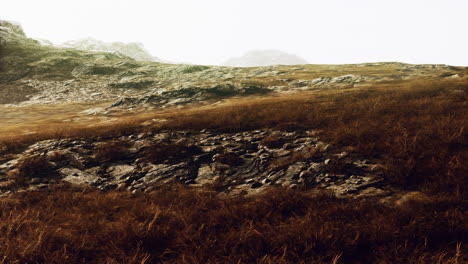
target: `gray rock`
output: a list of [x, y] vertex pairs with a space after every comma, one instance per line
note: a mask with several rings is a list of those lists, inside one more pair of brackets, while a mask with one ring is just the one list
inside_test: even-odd
[[75, 168], [63, 168], [59, 170], [59, 172], [63, 177], [62, 181], [63, 181], [76, 185], [90, 185], [94, 184], [100, 180], [100, 177], [97, 176]]
[[109, 110], [108, 112], [105, 108], [101, 107], [98, 107], [100, 108], [93, 108], [85, 110], [81, 112], [82, 114], [91, 115], [96, 115], [100, 114], [101, 115], [105, 115], [109, 113]]
[[128, 176], [133, 173], [135, 172], [135, 166], [129, 165], [116, 165], [108, 168], [107, 172], [112, 178], [121, 179], [126, 176]]
[[[265, 130], [237, 133], [214, 133], [186, 131], [150, 133], [143, 133], [127, 136], [121, 136], [116, 139], [128, 145], [128, 154], [125, 161], [110, 161], [105, 164], [98, 164], [93, 157], [95, 147], [104, 144], [108, 139], [96, 139], [94, 143], [81, 140], [48, 140], [35, 143], [17, 157], [12, 156], [11, 160], [0, 165], [0, 181], [7, 171], [16, 169], [17, 163], [16, 159], [26, 156], [43, 156], [57, 168], [64, 181], [74, 184], [95, 186], [103, 190], [111, 190], [117, 188], [138, 192], [153, 190], [165, 184], [172, 183], [194, 184], [198, 186], [210, 184], [227, 193], [237, 193], [241, 192], [256, 193], [271, 185], [282, 186], [289, 188], [326, 188], [333, 191], [339, 196], [366, 196], [376, 196], [378, 191], [371, 193], [372, 188], [381, 188], [380, 166], [330, 147], [321, 154], [324, 157], [319, 159], [303, 157], [303, 159], [288, 166], [274, 169], [271, 162], [277, 159], [288, 161], [302, 151], [308, 152], [318, 140], [307, 133]], [[190, 145], [200, 148], [201, 152], [182, 158], [170, 157], [162, 164], [150, 164], [144, 156], [144, 148], [163, 143], [169, 144]], [[276, 134], [288, 143], [294, 141], [293, 150], [266, 148], [252, 141], [258, 142], [272, 134]], [[242, 161], [233, 166], [225, 163], [223, 157], [228, 152]], [[56, 181], [52, 178], [36, 178], [28, 185], [52, 184]], [[330, 171], [330, 165], [337, 161], [343, 165], [338, 172]], [[0, 193], [4, 193], [7, 189], [1, 188]]]
[[5, 173], [11, 170], [18, 164], [19, 158], [17, 159], [13, 159], [8, 161], [8, 162], [1, 164], [0, 165], [0, 172]]

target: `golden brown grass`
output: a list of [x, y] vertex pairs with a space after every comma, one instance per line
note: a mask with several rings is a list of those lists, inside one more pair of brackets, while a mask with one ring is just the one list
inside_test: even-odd
[[217, 161], [230, 166], [238, 166], [243, 164], [244, 160], [237, 155], [233, 153], [224, 152], [219, 154], [218, 154], [213, 158]]
[[[466, 263], [466, 195], [468, 116], [467, 98], [468, 82], [464, 81], [403, 83], [390, 87], [372, 87], [365, 90], [352, 90], [348, 92], [235, 100], [216, 107], [204, 107], [132, 117], [112, 125], [91, 128], [78, 126], [65, 130], [51, 130], [33, 135], [4, 138], [0, 139], [5, 152], [17, 151], [19, 146], [43, 139], [59, 137], [99, 137], [103, 140], [110, 140], [114, 136], [142, 131], [211, 129], [215, 131], [234, 132], [263, 128], [320, 130], [319, 137], [334, 145], [383, 163], [386, 180], [403, 188], [422, 190], [430, 197], [417, 202], [407, 202], [395, 207], [380, 204], [375, 201], [341, 200], [325, 195], [314, 197], [304, 192], [280, 189], [275, 189], [259, 196], [220, 198], [212, 192], [195, 191], [179, 187], [168, 188], [151, 194], [131, 194], [123, 192], [104, 192], [68, 189], [19, 194], [0, 200], [0, 263], [454, 263]], [[300, 159], [307, 155], [320, 158], [320, 151], [311, 150], [295, 154], [292, 159]], [[143, 127], [141, 122], [155, 118], [168, 120]], [[156, 146], [152, 150], [154, 160], [160, 157], [160, 147]], [[278, 166], [287, 166], [292, 160], [277, 160]]]
[[[314, 94], [309, 96], [303, 94], [281, 97], [258, 98], [250, 100], [232, 100], [219, 106], [213, 107], [208, 106], [162, 113], [146, 113], [142, 116], [129, 116], [112, 125], [93, 127], [71, 127], [67, 129], [38, 132], [32, 135], [11, 137], [0, 139], [0, 150], [3, 144], [4, 152], [13, 151], [20, 146], [42, 139], [61, 137], [109, 137], [133, 133], [137, 130], [157, 131], [162, 130], [198, 130], [207, 129], [226, 132], [235, 132], [263, 128], [292, 129], [316, 129], [321, 131], [320, 136], [324, 140], [370, 158], [380, 159], [385, 165], [385, 176], [387, 181], [408, 188], [423, 188], [430, 191], [461, 194], [466, 183], [467, 168], [466, 163], [467, 158], [468, 114], [467, 99], [468, 81], [422, 81], [394, 84], [393, 88], [370, 87], [364, 90], [354, 90], [347, 92]], [[141, 122], [155, 118], [165, 120], [143, 128]]]
[[187, 111], [167, 116], [168, 122], [154, 129], [199, 129], [208, 128], [221, 131], [231, 132], [272, 127], [280, 129], [319, 129], [324, 140], [365, 156], [379, 159], [385, 164], [385, 176], [388, 181], [408, 188], [419, 186], [432, 191], [441, 191], [459, 194], [466, 184], [467, 166], [463, 161], [467, 161], [468, 113], [467, 100], [468, 82], [422, 82], [403, 85], [389, 90], [371, 90], [325, 96], [274, 98], [237, 102], [216, 109]]
[[464, 227], [465, 213], [460, 201], [453, 197], [433, 197], [428, 201], [406, 204], [396, 207], [379, 204], [374, 201], [357, 201], [339, 200], [324, 194], [317, 196], [285, 189], [273, 189], [259, 196], [219, 198], [214, 193], [190, 190], [183, 187], [174, 186], [148, 194], [132, 194], [125, 192], [108, 192], [62, 189], [44, 192], [18, 194], [0, 200], [0, 231], [0, 263], [272, 263], [466, 263], [465, 244], [466, 231]]
[[126, 142], [118, 141], [108, 141], [101, 145], [96, 148], [95, 155], [96, 160], [97, 160], [101, 162], [105, 162], [116, 161], [124, 158], [128, 153], [128, 147]]
[[22, 157], [19, 161], [16, 169], [9, 172], [9, 177], [14, 181], [16, 185], [22, 186], [28, 184], [32, 179], [36, 178], [40, 178], [53, 176], [54, 170], [52, 164], [49, 163], [45, 157], [38, 155], [33, 156]]
[[170, 143], [163, 142], [157, 144], [146, 147], [143, 151], [143, 155], [148, 162], [159, 163], [169, 159], [173, 160], [177, 160], [192, 156], [201, 153], [201, 149], [197, 146], [182, 142]]
[[271, 135], [261, 140], [261, 144], [269, 148], [281, 148], [286, 142], [286, 140], [282, 138], [281, 138], [277, 135]]

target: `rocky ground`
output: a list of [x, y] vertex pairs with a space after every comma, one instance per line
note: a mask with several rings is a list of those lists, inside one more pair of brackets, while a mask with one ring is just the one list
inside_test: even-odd
[[136, 192], [147, 192], [167, 183], [180, 183], [192, 186], [207, 187], [229, 194], [244, 193], [256, 193], [268, 186], [280, 186], [305, 189], [324, 189], [332, 191], [339, 197], [367, 197], [371, 196], [388, 197], [394, 193], [389, 186], [384, 185], [379, 163], [345, 152], [321, 141], [316, 136], [314, 131], [304, 131], [286, 132], [270, 130], [256, 130], [256, 131], [237, 133], [213, 133], [208, 131], [192, 132], [176, 132], [144, 133], [137, 135], [125, 136], [110, 140], [51, 140], [39, 142], [30, 146], [21, 153], [9, 155], [0, 159], [0, 188], [2, 195], [17, 191], [44, 189], [56, 184], [67, 182], [76, 185], [92, 186], [103, 190], [124, 189]]
[[[203, 131], [196, 133], [184, 131], [141, 134], [111, 139], [53, 140], [39, 142], [20, 153], [0, 156], [0, 193], [5, 194], [13, 191], [34, 190], [65, 182], [96, 187], [100, 189], [126, 189], [137, 192], [146, 192], [168, 183], [179, 183], [195, 186], [208, 186], [224, 193], [255, 193], [268, 186], [330, 190], [340, 197], [390, 196], [396, 192], [384, 184], [378, 161], [366, 159], [353, 155], [320, 141], [312, 130], [289, 132], [269, 130], [259, 130], [234, 134], [226, 134]], [[5, 107], [48, 104], [106, 102], [108, 107], [93, 108], [80, 112], [83, 116], [100, 114], [105, 116], [114, 110], [133, 110], [147, 107], [158, 108], [196, 103], [213, 103], [228, 98], [309, 91], [352, 89], [369, 85], [393, 83], [409, 80], [463, 79], [467, 76], [468, 68], [443, 65], [416, 65], [394, 62], [347, 65], [311, 65], [254, 67], [250, 68], [166, 64], [157, 62], [139, 61], [119, 53], [97, 52], [47, 45], [27, 37], [18, 25], [0, 20], [0, 103]]]
[[109, 102], [110, 107], [119, 107], [125, 109], [132, 109], [136, 106], [145, 106], [160, 107], [203, 102], [241, 96], [261, 95], [267, 93], [301, 92], [305, 90], [314, 91], [326, 89], [347, 89], [371, 84], [419, 79], [431, 80], [445, 78], [463, 78], [468, 70], [466, 67], [456, 67], [445, 65], [416, 65], [394, 62], [347, 65], [299, 65], [295, 66], [281, 65], [249, 68], [191, 65], [169, 64], [151, 61], [139, 61], [120, 52], [110, 52], [84, 50], [71, 47], [53, 46], [27, 37], [21, 27], [9, 22], [0, 20], [0, 103], [7, 106], [68, 103]]

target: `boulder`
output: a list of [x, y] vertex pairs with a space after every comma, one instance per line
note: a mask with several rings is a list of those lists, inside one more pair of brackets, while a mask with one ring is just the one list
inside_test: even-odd
[[97, 176], [81, 170], [74, 168], [63, 168], [59, 170], [59, 172], [63, 177], [62, 181], [64, 181], [70, 183], [74, 185], [81, 185], [85, 186], [88, 185], [92, 185], [99, 181], [100, 177]]

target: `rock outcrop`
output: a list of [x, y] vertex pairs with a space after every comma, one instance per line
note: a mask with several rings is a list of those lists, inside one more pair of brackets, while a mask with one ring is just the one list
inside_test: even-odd
[[[444, 79], [449, 78], [455, 80], [466, 78], [467, 68], [442, 65], [413, 65], [394, 62], [347, 65], [306, 65], [294, 66], [280, 65], [248, 68], [195, 65], [178, 65], [155, 62], [140, 44], [104, 43], [93, 40], [87, 40], [67, 43], [68, 47], [57, 47], [43, 41], [38, 41], [28, 38], [18, 24], [0, 20], [0, 104], [9, 106], [43, 104], [116, 102], [108, 104], [126, 109], [140, 106], [161, 107], [193, 103], [209, 103], [233, 97], [270, 93], [299, 92], [305, 90], [344, 89], [381, 82], [397, 82], [414, 79]], [[251, 62], [240, 66], [252, 66], [278, 64], [307, 64], [304, 60], [278, 51], [248, 52], [246, 60]]]
[[21, 153], [0, 160], [0, 192], [5, 193], [24, 190], [34, 190], [65, 182], [75, 185], [92, 186], [103, 190], [124, 189], [136, 192], [148, 192], [165, 184], [178, 183], [194, 186], [213, 188], [218, 191], [232, 194], [241, 193], [255, 193], [269, 186], [310, 189], [314, 188], [330, 190], [340, 197], [355, 196], [386, 196], [392, 192], [386, 189], [380, 170], [379, 164], [345, 152], [319, 140], [313, 131], [303, 131], [289, 132], [270, 130], [255, 130], [257, 131], [235, 133], [193, 132], [188, 131], [172, 132], [146, 133], [105, 140], [49, 140], [36, 143]]
[[104, 42], [91, 38], [85, 38], [83, 39], [75, 40], [64, 42], [60, 46], [68, 48], [72, 48], [80, 50], [89, 51], [107, 52], [120, 54], [134, 59], [138, 61], [159, 61], [159, 59], [150, 54], [144, 47], [142, 43], [134, 43], [112, 42]]
[[26, 34], [24, 32], [22, 28], [19, 24], [13, 22], [2, 20], [0, 20], [0, 47], [4, 46], [8, 44], [17, 44], [21, 42], [19, 41], [23, 41], [27, 40]]
[[197, 87], [189, 86], [167, 91], [162, 90], [145, 94], [140, 96], [128, 97], [121, 97], [109, 106], [112, 108], [118, 107], [123, 108], [133, 108], [139, 106], [157, 106], [162, 107], [195, 103], [208, 102], [236, 96], [260, 95], [272, 92], [272, 90], [255, 84], [243, 83], [231, 83], [228, 82], [206, 87]]
[[316, 79], [310, 80], [303, 80], [294, 82], [289, 85], [296, 88], [332, 88], [330, 87], [349, 88], [354, 87], [355, 84], [365, 82], [366, 78], [365, 77], [351, 74], [346, 75], [335, 77], [321, 77]]

